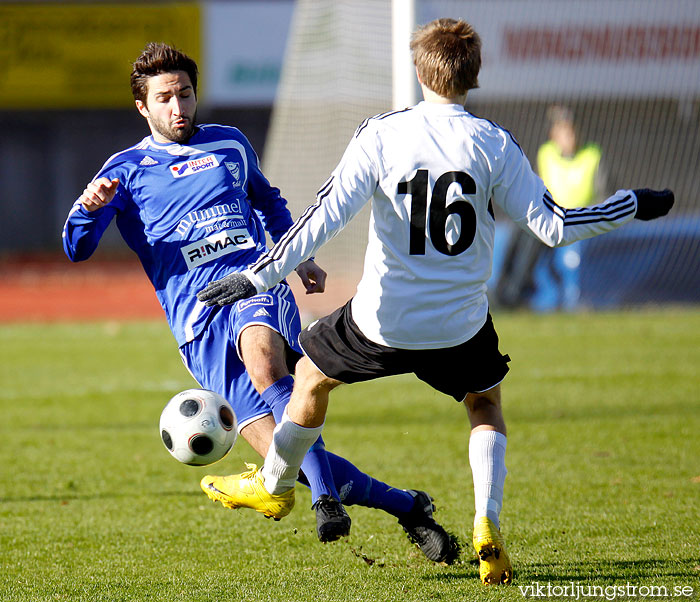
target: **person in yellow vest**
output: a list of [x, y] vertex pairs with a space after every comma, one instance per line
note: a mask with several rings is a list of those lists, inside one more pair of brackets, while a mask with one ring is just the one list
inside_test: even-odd
[[547, 112], [551, 123], [548, 141], [539, 148], [537, 156], [537, 165], [539, 174], [558, 203], [565, 208], [578, 208], [593, 204], [604, 192], [601, 188], [600, 168], [602, 153], [598, 145], [589, 142], [579, 148], [576, 129], [571, 111], [563, 107], [554, 106]]
[[[539, 149], [537, 155], [537, 166], [539, 174], [557, 203], [566, 208], [579, 208], [594, 204], [604, 197], [606, 180], [601, 164], [602, 152], [599, 146], [593, 143], [579, 144], [572, 111], [565, 107], [556, 105], [549, 108], [547, 115], [550, 123], [549, 138]], [[544, 248], [535, 271], [535, 282], [542, 283], [548, 276], [554, 280], [556, 293], [547, 295], [538, 290], [532, 299], [535, 309], [556, 309], [573, 310], [578, 307], [580, 295], [579, 274], [582, 246], [581, 241], [568, 246], [555, 249]]]
[[[521, 230], [516, 229], [503, 237], [503, 258], [495, 276], [491, 300], [493, 304], [501, 307], [512, 308], [527, 306], [540, 311], [559, 309], [571, 311], [578, 307], [580, 298], [579, 269], [581, 258], [582, 243], [578, 242], [562, 248], [550, 249]], [[565, 107], [556, 105], [548, 108], [549, 138], [539, 149], [537, 156], [537, 170], [557, 203], [565, 208], [576, 208], [586, 206], [605, 198], [606, 180], [601, 163], [602, 152], [598, 146], [590, 143], [580, 146], [572, 111]]]

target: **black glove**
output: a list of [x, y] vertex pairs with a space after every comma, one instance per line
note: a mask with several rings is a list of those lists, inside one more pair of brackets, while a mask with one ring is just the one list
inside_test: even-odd
[[666, 215], [674, 205], [674, 194], [670, 189], [666, 189], [659, 191], [648, 189], [638, 189], [633, 191], [637, 199], [637, 211], [634, 218], [646, 221], [651, 220]]
[[239, 300], [251, 297], [257, 294], [256, 288], [247, 277], [238, 272], [235, 272], [219, 280], [211, 282], [203, 289], [197, 293], [197, 298], [207, 306], [224, 305], [232, 304]]

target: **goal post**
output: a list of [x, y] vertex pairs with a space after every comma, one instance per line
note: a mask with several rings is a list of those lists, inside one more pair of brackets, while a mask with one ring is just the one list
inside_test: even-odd
[[416, 0], [392, 0], [392, 108], [396, 110], [416, 104], [418, 100], [418, 87], [410, 49], [411, 36], [416, 26]]

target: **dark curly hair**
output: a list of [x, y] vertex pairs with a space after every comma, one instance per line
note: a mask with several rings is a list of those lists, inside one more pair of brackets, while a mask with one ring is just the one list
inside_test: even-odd
[[147, 82], [148, 78], [164, 73], [170, 73], [176, 71], [183, 71], [187, 73], [192, 83], [195, 97], [197, 92], [197, 80], [198, 70], [196, 62], [187, 55], [173, 47], [163, 43], [152, 42], [147, 44], [140, 56], [133, 62], [131, 76], [131, 88], [135, 100], [140, 100], [145, 103], [148, 91]]

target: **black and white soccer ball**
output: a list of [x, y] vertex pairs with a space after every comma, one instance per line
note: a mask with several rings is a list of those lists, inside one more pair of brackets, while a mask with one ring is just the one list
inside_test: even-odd
[[161, 438], [166, 448], [175, 459], [188, 465], [203, 466], [219, 461], [231, 450], [237, 438], [237, 419], [229, 403], [220, 395], [212, 391], [201, 389], [188, 389], [177, 394], [169, 400], [160, 417], [160, 428]]

